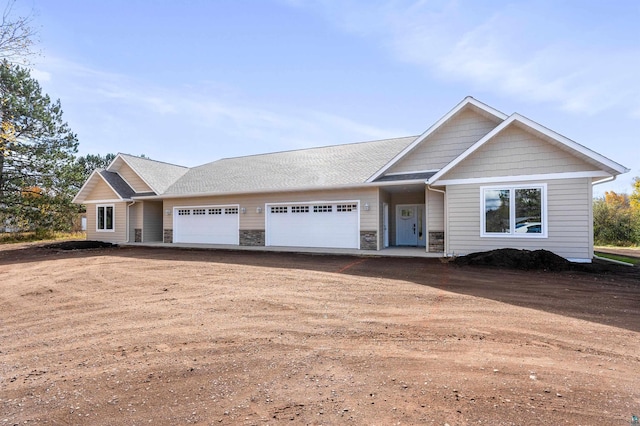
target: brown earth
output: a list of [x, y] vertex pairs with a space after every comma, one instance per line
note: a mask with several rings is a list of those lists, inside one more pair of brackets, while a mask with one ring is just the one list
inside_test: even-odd
[[153, 248], [111, 248], [65, 251], [24, 244], [0, 247], [0, 425], [35, 424], [139, 425], [144, 424], [370, 424], [627, 425], [640, 409], [640, 269], [609, 269], [602, 273], [529, 271], [457, 266], [434, 259], [371, 258], [230, 251], [208, 251]]

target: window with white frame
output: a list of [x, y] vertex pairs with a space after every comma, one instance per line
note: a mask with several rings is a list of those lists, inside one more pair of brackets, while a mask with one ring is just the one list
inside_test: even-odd
[[481, 236], [488, 237], [547, 237], [546, 200], [546, 184], [523, 186], [509, 186], [481, 187], [481, 198], [482, 210], [481, 217]]
[[97, 205], [97, 212], [96, 219], [97, 223], [96, 226], [97, 231], [105, 232], [108, 231], [114, 231], [114, 205]]

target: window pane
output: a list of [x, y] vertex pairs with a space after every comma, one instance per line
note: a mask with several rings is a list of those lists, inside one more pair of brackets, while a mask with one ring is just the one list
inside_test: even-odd
[[97, 210], [97, 219], [98, 229], [103, 230], [104, 228], [104, 211], [105, 213], [104, 207], [98, 207]]
[[515, 192], [516, 233], [542, 233], [542, 192], [540, 188], [532, 188], [530, 189], [516, 189]]
[[105, 229], [112, 230], [113, 228], [113, 207], [106, 207], [106, 225]]
[[484, 196], [485, 198], [485, 232], [490, 233], [510, 233], [510, 213], [509, 206], [510, 190], [485, 190]]

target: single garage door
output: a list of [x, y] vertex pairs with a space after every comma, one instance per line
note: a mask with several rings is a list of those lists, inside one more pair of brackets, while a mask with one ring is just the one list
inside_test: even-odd
[[266, 205], [266, 229], [267, 245], [273, 246], [340, 248], [359, 248], [359, 215], [357, 202], [324, 202], [311, 204], [299, 203]]
[[174, 242], [179, 243], [234, 244], [239, 245], [239, 223], [238, 206], [200, 206], [196, 207], [178, 207], [174, 208]]

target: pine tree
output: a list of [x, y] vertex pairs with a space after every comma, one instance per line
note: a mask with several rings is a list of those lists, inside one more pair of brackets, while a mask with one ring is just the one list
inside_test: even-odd
[[62, 108], [59, 100], [52, 101], [47, 94], [43, 94], [39, 83], [31, 77], [28, 69], [3, 60], [0, 65], [0, 227], [7, 225], [16, 228], [34, 230], [62, 230], [70, 228], [73, 212], [78, 209], [71, 204], [73, 193], [74, 155], [77, 151], [78, 142], [76, 136], [62, 119]]

